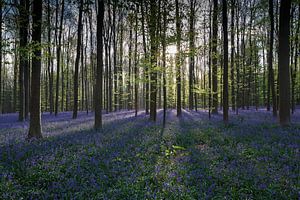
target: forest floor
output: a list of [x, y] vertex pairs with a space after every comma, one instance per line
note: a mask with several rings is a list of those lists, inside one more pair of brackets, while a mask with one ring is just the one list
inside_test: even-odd
[[292, 126], [285, 128], [281, 128], [270, 112], [263, 110], [240, 111], [238, 117], [231, 112], [229, 124], [225, 126], [222, 122], [222, 115], [214, 115], [210, 121], [206, 112], [183, 111], [183, 116], [177, 119], [175, 110], [169, 110], [165, 129], [161, 125], [162, 111], [158, 111], [158, 122], [154, 123], [149, 121], [147, 116], [142, 112], [136, 118], [133, 111], [125, 111], [103, 115], [104, 129], [96, 133], [93, 129], [93, 114], [79, 113], [78, 119], [72, 120], [72, 112], [59, 113], [58, 117], [50, 116], [48, 112], [42, 115], [42, 122], [44, 139], [37, 141], [25, 142], [29, 122], [17, 123], [17, 114], [6, 114], [0, 116], [0, 199], [298, 199], [300, 195], [300, 109], [292, 117]]

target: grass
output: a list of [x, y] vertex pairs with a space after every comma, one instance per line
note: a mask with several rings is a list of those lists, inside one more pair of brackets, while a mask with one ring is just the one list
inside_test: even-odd
[[169, 111], [169, 120], [164, 130], [159, 123], [150, 123], [144, 115], [136, 117], [122, 115], [111, 121], [112, 116], [106, 116], [103, 130], [99, 132], [92, 131], [92, 118], [85, 118], [84, 123], [66, 122], [70, 125], [63, 129], [65, 121], [57, 122], [45, 122], [44, 131], [50, 134], [42, 140], [28, 143], [20, 139], [25, 134], [21, 128], [5, 128], [0, 131], [1, 137], [20, 134], [14, 139], [0, 143], [0, 199], [7, 199], [295, 199], [299, 199], [300, 183], [299, 177], [300, 167], [299, 145], [300, 141], [300, 130], [297, 124], [285, 129], [279, 127], [273, 123], [252, 124], [234, 123], [226, 127], [219, 121], [200, 120], [194, 115], [187, 113], [180, 119], [174, 117], [174, 112]]

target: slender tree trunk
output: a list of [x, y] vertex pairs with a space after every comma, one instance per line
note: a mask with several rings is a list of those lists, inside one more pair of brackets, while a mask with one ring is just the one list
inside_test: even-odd
[[209, 16], [209, 70], [208, 74], [209, 84], [209, 115], [209, 120], [211, 117], [212, 99], [212, 6], [210, 3]]
[[213, 99], [213, 108], [212, 112], [213, 114], [217, 114], [218, 112], [218, 80], [217, 57], [217, 46], [218, 28], [218, 0], [213, 0], [214, 5], [213, 14], [213, 22], [212, 41], [212, 81]]
[[166, 40], [167, 22], [167, 7], [166, 2], [164, 2], [163, 11], [163, 18], [162, 43], [162, 58], [163, 76], [163, 126], [165, 126], [166, 122], [167, 101], [167, 97], [166, 78]]
[[[16, 112], [17, 106], [17, 87], [18, 81], [17, 83], [18, 75], [18, 61], [17, 44], [17, 38], [15, 38], [14, 45], [14, 59], [15, 57], [14, 64], [14, 76], [13, 81], [14, 79], [13, 90], [13, 112]], [[1, 65], [1, 59], [2, 59], [0, 55], [0, 67]], [[0, 19], [1, 17], [1, 10], [0, 12]], [[0, 11], [1, 9], [1, 5], [0, 6]], [[0, 31], [1, 29], [1, 25], [0, 26]], [[0, 38], [0, 42], [1, 44], [1, 40]], [[0, 47], [0, 51], [1, 53], [1, 49]], [[1, 83], [1, 78], [0, 81]], [[1, 0], [0, 3], [1, 4]], [[1, 70], [1, 66], [0, 68]], [[0, 86], [1, 88], [1, 84]], [[1, 18], [0, 20], [1, 21]], [[1, 32], [0, 34], [1, 35]], [[0, 37], [1, 39], [1, 36]], [[0, 23], [1, 24], [1, 22]]]
[[[94, 88], [94, 81], [95, 77], [94, 72], [94, 59], [93, 55], [94, 51], [94, 46], [93, 33], [92, 16], [94, 15], [90, 14], [89, 17], [89, 21], [90, 37], [90, 58], [91, 74], [90, 76], [92, 80], [91, 81], [91, 85], [92, 85], [91, 89]], [[91, 101], [91, 105], [93, 111], [94, 103], [94, 98], [93, 89], [92, 92], [91, 97], [92, 95]]]
[[70, 30], [69, 28], [68, 33], [67, 46], [67, 50], [66, 54], [67, 58], [66, 63], [66, 101], [65, 108], [67, 112], [69, 109], [69, 71], [70, 55], [70, 50], [71, 46], [69, 41], [70, 37]]
[[128, 56], [128, 70], [127, 87], [127, 96], [128, 94], [127, 103], [127, 109], [130, 110], [132, 109], [132, 105], [131, 92], [132, 91], [131, 84], [131, 80], [132, 62], [132, 49], [133, 31], [133, 15], [131, 15], [129, 21], [129, 39]]
[[103, 35], [104, 14], [104, 0], [98, 0], [99, 10], [98, 9], [97, 22], [97, 60], [96, 79], [96, 83], [94, 92], [95, 96], [95, 121], [94, 128], [97, 129], [101, 129], [102, 127], [102, 84], [103, 60], [103, 39], [102, 35]]
[[[292, 98], [291, 104], [292, 108], [292, 113], [296, 112], [295, 111], [295, 89], [296, 85], [297, 71], [298, 60], [299, 56], [297, 52], [299, 52], [299, 40], [300, 22], [300, 4], [299, 2], [298, 11], [298, 20], [296, 33], [295, 42], [295, 46], [294, 63], [294, 67], [292, 75], [292, 96], [291, 94]], [[296, 18], [297, 20], [297, 17]]]
[[235, 36], [234, 31], [235, 31], [234, 26], [234, 21], [235, 7], [236, 5], [235, 0], [231, 0], [231, 62], [230, 66], [231, 68], [231, 76], [230, 74], [231, 82], [231, 100], [232, 110], [235, 111], [236, 105], [235, 89], [235, 85], [234, 66], [235, 62], [234, 61], [235, 48], [234, 43], [235, 45], [234, 40]]
[[236, 105], [236, 113], [237, 115], [239, 110], [240, 104], [240, 47], [239, 42], [240, 38], [239, 22], [239, 3], [237, 0], [236, 7], [237, 5], [236, 12], [236, 34], [237, 38], [236, 43], [237, 52], [236, 57], [236, 101], [235, 99]]
[[146, 82], [145, 87], [146, 87], [145, 92], [145, 110], [146, 114], [149, 114], [149, 71], [147, 61], [148, 63], [147, 48], [146, 40], [145, 25], [145, 20], [144, 3], [142, 0], [141, 7], [141, 14], [142, 30], [143, 44], [144, 58], [144, 62], [146, 62], [145, 67], [145, 72], [144, 70]]
[[139, 79], [138, 70], [138, 51], [138, 16], [139, 8], [138, 4], [136, 4], [135, 17], [135, 45], [134, 56], [135, 64], [134, 69], [135, 79], [134, 77], [135, 83], [134, 81], [135, 85], [134, 87], [135, 93], [134, 91], [135, 97], [135, 115], [137, 118], [138, 110], [138, 94], [139, 82], [138, 77]]
[[[42, 136], [41, 123], [41, 116], [40, 87], [41, 65], [41, 50], [40, 46], [37, 46], [33, 51], [32, 65], [31, 86], [31, 90], [32, 96], [31, 94], [30, 119], [30, 126], [29, 128], [28, 139], [33, 138], [41, 138]], [[34, 0], [33, 3], [33, 12], [32, 21], [33, 23], [32, 40], [34, 44], [41, 45], [41, 40], [42, 18], [42, 1], [38, 0]]]
[[273, 113], [273, 116], [276, 117], [277, 115], [277, 107], [276, 96], [274, 80], [273, 63], [273, 51], [274, 33], [274, 23], [273, 4], [273, 0], [269, 0], [269, 9], [270, 25], [271, 29], [270, 30], [269, 53], [268, 57], [269, 77], [269, 86], [271, 90], [272, 94]]
[[77, 118], [78, 106], [78, 78], [79, 65], [80, 57], [81, 51], [80, 53], [81, 47], [81, 39], [82, 33], [81, 35], [82, 29], [82, 20], [83, 4], [83, 0], [80, 0], [79, 13], [78, 23], [77, 38], [77, 46], [75, 64], [74, 82], [74, 95], [73, 112], [73, 119], [75, 119]]
[[224, 51], [223, 49], [224, 55], [223, 63], [224, 61], [223, 71], [224, 69], [223, 76], [223, 121], [226, 123], [228, 123], [228, 30], [227, 26], [228, 22], [227, 12], [227, 2], [226, 0], [222, 0], [223, 4], [222, 20], [223, 30], [224, 49]]
[[[85, 110], [84, 109], [85, 96], [84, 81], [84, 45], [85, 47], [84, 41], [82, 36], [82, 38], [81, 45], [82, 43], [81, 47], [80, 52], [81, 50], [80, 66], [81, 70], [80, 69], [81, 75], [81, 104], [80, 108], [81, 106], [81, 111]], [[81, 31], [84, 32], [84, 31], [85, 30]]]
[[124, 29], [123, 20], [123, 16], [121, 13], [120, 20], [120, 26], [119, 24], [120, 31], [119, 52], [119, 58], [118, 75], [118, 80], [119, 98], [118, 100], [119, 110], [123, 109], [123, 105], [124, 101], [123, 96], [123, 52], [124, 54], [123, 49]]
[[60, 65], [61, 47], [62, 29], [63, 28], [64, 10], [64, 0], [62, 0], [61, 5], [62, 6], [61, 11], [60, 22], [58, 36], [57, 56], [57, 69], [56, 86], [56, 91], [55, 108], [55, 115], [56, 117], [58, 113], [59, 101], [59, 90], [60, 72]]
[[[1, 0], [0, 1], [0, 112], [2, 109], [2, 27], [3, 19], [2, 14], [3, 16], [3, 10], [4, 2]], [[22, 118], [21, 120], [23, 120]], [[21, 97], [20, 98], [21, 100]]]
[[179, 4], [178, 0], [175, 0], [176, 14], [176, 42], [177, 46], [176, 59], [176, 76], [177, 94], [177, 115], [178, 117], [181, 116], [181, 47], [181, 22], [180, 17]]
[[49, 82], [49, 103], [50, 115], [52, 115], [53, 109], [53, 101], [54, 103], [53, 94], [53, 65], [51, 47], [51, 26], [51, 22], [50, 18], [51, 14], [50, 0], [48, 0], [47, 3], [47, 28], [48, 46], [47, 50], [48, 55], [47, 60], [48, 76]]
[[194, 82], [193, 80], [194, 74], [193, 76], [194, 71], [195, 59], [195, 38], [195, 32], [194, 28], [195, 20], [195, 0], [190, 0], [190, 25], [189, 30], [190, 28], [189, 39], [190, 56], [189, 71], [189, 109], [191, 110], [194, 108], [193, 101], [194, 103], [193, 99], [194, 91], [193, 93], [194, 88], [193, 83]]
[[150, 72], [150, 120], [152, 121], [156, 121], [156, 108], [157, 90], [157, 73], [155, 68], [156, 62], [156, 55], [157, 51], [156, 46], [157, 45], [156, 38], [157, 18], [156, 20], [157, 14], [157, 12], [156, 1], [154, 0], [150, 2], [150, 21], [149, 25], [150, 35], [151, 57], [150, 61], [151, 65]]
[[20, 11], [19, 9], [20, 15], [20, 52], [19, 57], [20, 55], [19, 80], [19, 121], [23, 121], [25, 117], [25, 89], [26, 91], [25, 85], [24, 74], [28, 67], [28, 58], [27, 49], [28, 38], [27, 40], [28, 35], [29, 15], [28, 17], [29, 7], [29, 1], [27, 0], [21, 0], [20, 3]]
[[290, 47], [289, 43], [290, 35], [290, 16], [291, 0], [282, 0], [280, 5], [280, 9], [279, 32], [279, 50], [278, 54], [279, 78], [279, 121], [281, 126], [286, 126], [290, 124], [290, 76], [289, 57]]
[[117, 4], [117, 0], [114, 0], [113, 11], [113, 48], [114, 56], [113, 54], [114, 66], [114, 111], [117, 111], [118, 107], [118, 77], [117, 60], [117, 42], [116, 31], [117, 33], [116, 26], [117, 19], [116, 14]]

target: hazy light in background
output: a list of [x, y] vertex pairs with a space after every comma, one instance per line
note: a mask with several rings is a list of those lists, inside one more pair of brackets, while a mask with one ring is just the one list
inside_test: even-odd
[[171, 54], [172, 55], [177, 53], [177, 49], [176, 45], [170, 45], [168, 46], [167, 47], [166, 52], [167, 54]]

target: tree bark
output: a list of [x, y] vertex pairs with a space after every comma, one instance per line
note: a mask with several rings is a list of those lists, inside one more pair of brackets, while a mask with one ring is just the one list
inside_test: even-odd
[[273, 52], [274, 34], [274, 23], [273, 0], [269, 0], [269, 8], [270, 26], [270, 38], [269, 45], [268, 64], [269, 72], [268, 76], [269, 80], [269, 85], [272, 95], [273, 112], [273, 116], [276, 117], [277, 115], [277, 109], [276, 94], [274, 80], [273, 61]]
[[30, 119], [30, 124], [28, 136], [28, 139], [33, 138], [41, 138], [42, 136], [41, 123], [41, 104], [40, 100], [41, 96], [40, 95], [41, 61], [41, 47], [40, 49], [41, 41], [42, 18], [42, 1], [38, 0], [34, 0], [33, 3], [33, 14], [32, 19], [33, 25], [32, 38], [32, 42], [36, 45], [34, 48], [33, 52], [32, 65], [31, 86], [31, 90], [32, 96], [31, 94]]
[[156, 44], [157, 46], [156, 38], [157, 18], [156, 20], [157, 14], [156, 1], [154, 0], [150, 2], [150, 22], [149, 26], [150, 34], [150, 45], [151, 57], [150, 62], [151, 66], [150, 71], [150, 120], [152, 121], [156, 121], [156, 108], [157, 90], [157, 73], [155, 68], [156, 64], [156, 57], [157, 49]]
[[62, 29], [63, 28], [64, 10], [64, 0], [62, 0], [61, 5], [62, 5], [61, 12], [60, 21], [58, 37], [57, 55], [57, 69], [56, 86], [56, 92], [55, 109], [55, 115], [56, 117], [58, 113], [59, 101], [59, 90], [60, 72], [60, 65], [61, 47]]
[[[28, 35], [29, 15], [28, 17], [29, 9], [29, 1], [27, 0], [21, 0], [20, 3], [20, 11], [19, 9], [20, 17], [20, 52], [19, 57], [20, 55], [19, 78], [19, 121], [23, 121], [25, 117], [25, 97], [26, 99], [25, 92], [26, 88], [25, 85], [24, 74], [28, 67], [28, 57], [27, 50], [28, 38], [27, 40]], [[28, 78], [28, 77], [29, 76], [25, 77]]]
[[195, 0], [190, 0], [190, 13], [189, 36], [189, 44], [190, 52], [189, 75], [189, 109], [191, 110], [194, 108], [193, 101], [194, 103], [193, 99], [194, 91], [193, 93], [194, 88], [193, 83], [194, 72], [195, 58], [195, 32], [194, 28], [195, 22]]
[[222, 0], [223, 4], [222, 20], [223, 30], [223, 38], [224, 42], [223, 59], [224, 64], [223, 69], [223, 119], [224, 123], [228, 123], [228, 29], [227, 25], [228, 21], [227, 16], [227, 0]]
[[95, 121], [94, 128], [97, 129], [101, 129], [102, 127], [102, 86], [103, 60], [103, 39], [102, 35], [103, 35], [104, 14], [104, 0], [98, 0], [99, 10], [98, 9], [97, 22], [97, 58], [96, 79], [96, 83], [94, 92], [95, 96], [94, 98], [95, 100]]
[[0, 1], [0, 113], [2, 109], [2, 27], [3, 19], [2, 14], [3, 16], [3, 10], [4, 2], [1, 0]]
[[177, 45], [176, 46], [177, 50], [176, 55], [176, 76], [177, 94], [177, 115], [178, 117], [181, 116], [181, 47], [181, 22], [180, 17], [179, 4], [178, 0], [175, 1], [176, 13], [176, 41]]
[[213, 97], [212, 108], [213, 106], [212, 113], [214, 114], [218, 114], [218, 77], [217, 72], [218, 74], [217, 63], [217, 46], [218, 28], [218, 0], [214, 0], [213, 3], [214, 3], [213, 16], [213, 22], [212, 41], [212, 83]]
[[235, 66], [234, 68], [235, 62], [234, 63], [235, 54], [235, 45], [234, 40], [235, 36], [234, 21], [235, 8], [236, 4], [235, 0], [231, 0], [231, 62], [230, 66], [231, 68], [231, 76], [230, 74], [231, 82], [231, 102], [232, 110], [235, 111], [236, 107], [235, 82], [235, 78], [234, 74]]
[[290, 47], [289, 43], [290, 35], [290, 16], [291, 0], [282, 0], [280, 6], [279, 32], [279, 50], [278, 54], [279, 80], [279, 121], [281, 126], [286, 126], [290, 124], [290, 76], [289, 57]]
[[142, 0], [141, 7], [141, 19], [143, 43], [144, 58], [145, 66], [145, 70], [144, 72], [146, 81], [145, 86], [146, 87], [145, 92], [145, 109], [146, 115], [149, 114], [149, 70], [147, 62], [148, 62], [147, 49], [146, 39], [145, 26], [145, 20], [144, 3]]
[[138, 94], [139, 82], [138, 77], [139, 79], [138, 68], [138, 16], [139, 8], [138, 4], [136, 4], [135, 17], [135, 42], [134, 59], [135, 57], [134, 72], [135, 76], [134, 81], [134, 87], [135, 93], [134, 91], [135, 97], [135, 115], [137, 118], [138, 110]]
[[167, 9], [166, 11], [167, 4], [168, 3], [164, 2], [163, 11], [163, 20], [162, 37], [162, 58], [163, 76], [163, 126], [165, 126], [166, 122], [167, 100], [167, 96], [166, 79], [166, 40], [167, 22]]
[[79, 80], [78, 75], [80, 58], [81, 51], [80, 53], [81, 47], [81, 41], [82, 33], [81, 35], [82, 29], [82, 20], [83, 4], [83, 0], [80, 0], [79, 13], [78, 23], [77, 38], [77, 46], [75, 64], [74, 82], [74, 95], [73, 112], [73, 119], [75, 119], [77, 118], [78, 106], [78, 82]]

